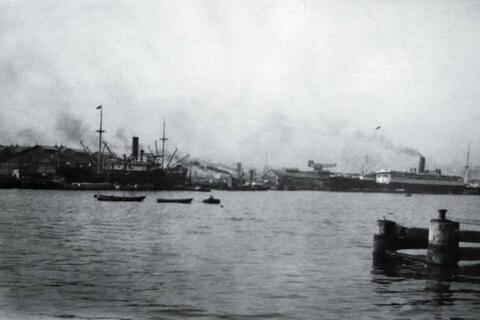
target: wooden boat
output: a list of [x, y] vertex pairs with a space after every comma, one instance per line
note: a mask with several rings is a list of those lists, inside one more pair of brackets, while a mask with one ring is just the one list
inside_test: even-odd
[[145, 196], [120, 196], [106, 195], [102, 195], [98, 194], [93, 196], [100, 201], [119, 201], [136, 202], [140, 202], [144, 200], [145, 198]]
[[212, 204], [220, 204], [220, 199], [216, 199], [212, 197], [214, 196], [211, 196], [207, 199], [203, 200], [203, 203]]
[[157, 202], [160, 203], [179, 203], [188, 204], [192, 202], [193, 198], [174, 199], [157, 198]]

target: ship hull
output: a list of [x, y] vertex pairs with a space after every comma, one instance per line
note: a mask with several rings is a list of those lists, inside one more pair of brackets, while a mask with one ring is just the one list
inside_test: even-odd
[[365, 180], [357, 178], [343, 177], [331, 177], [328, 186], [328, 191], [349, 192], [379, 192], [378, 184], [373, 180]]
[[94, 168], [85, 169], [71, 168], [61, 168], [57, 173], [64, 178], [67, 184], [88, 183], [108, 183], [114, 186], [118, 186], [122, 189], [164, 190], [168, 190], [185, 187], [187, 170], [183, 167], [163, 170], [157, 169], [146, 171], [112, 170], [104, 170], [101, 174], [97, 174]]
[[345, 192], [374, 192], [397, 193], [429, 194], [465, 194], [465, 187], [460, 184], [444, 183], [443, 185], [441, 182], [434, 184], [422, 183], [422, 181], [412, 182], [407, 183], [401, 182], [391, 182], [387, 184], [382, 183], [378, 183], [374, 180], [364, 180], [356, 178], [342, 177], [332, 177], [330, 181], [329, 188], [330, 191]]
[[465, 190], [464, 186], [458, 185], [445, 185], [439, 184], [431, 185], [433, 184], [411, 183], [391, 183], [387, 185], [378, 184], [380, 191], [387, 192], [400, 192], [422, 194], [463, 194], [464, 190]]
[[126, 186], [131, 186], [136, 185], [140, 188], [158, 190], [169, 190], [183, 187], [186, 182], [186, 172], [180, 170], [176, 171], [158, 170], [145, 172], [107, 172], [105, 177], [107, 180], [115, 185]]

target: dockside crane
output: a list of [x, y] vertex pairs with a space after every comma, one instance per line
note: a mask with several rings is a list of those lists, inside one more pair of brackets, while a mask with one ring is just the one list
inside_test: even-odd
[[332, 168], [337, 166], [337, 164], [335, 163], [315, 163], [314, 160], [309, 160], [308, 163], [308, 167], [310, 167], [314, 169], [314, 171], [322, 171], [326, 168]]
[[241, 185], [243, 180], [244, 174], [243, 170], [239, 170], [239, 168], [232, 168], [228, 166], [221, 164], [215, 164], [204, 161], [198, 160], [194, 160], [190, 162], [190, 166], [194, 166], [199, 168], [200, 170], [214, 172], [222, 174], [225, 174], [229, 176], [232, 182], [232, 186], [235, 187]]

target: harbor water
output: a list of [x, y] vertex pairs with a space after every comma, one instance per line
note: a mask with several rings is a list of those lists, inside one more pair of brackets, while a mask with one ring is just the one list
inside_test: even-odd
[[[375, 266], [372, 261], [372, 239], [376, 229], [376, 220], [385, 217], [406, 226], [427, 227], [430, 219], [436, 217], [438, 208], [449, 209], [448, 218], [479, 219], [480, 196], [416, 195], [409, 197], [399, 194], [267, 191], [263, 192], [242, 192], [212, 191], [213, 196], [222, 200], [222, 206], [201, 203], [209, 193], [181, 192], [136, 192], [148, 197], [141, 203], [101, 202], [94, 199], [94, 192], [19, 190], [0, 190], [0, 319], [317, 319], [480, 319], [480, 267], [463, 265], [454, 275], [427, 272], [423, 266], [399, 265]], [[192, 204], [156, 203], [155, 198], [194, 198]], [[478, 231], [480, 227], [468, 226]]]

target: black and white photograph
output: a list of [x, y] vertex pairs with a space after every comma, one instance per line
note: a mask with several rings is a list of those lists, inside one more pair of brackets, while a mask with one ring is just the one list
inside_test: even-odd
[[225, 320], [369, 319], [406, 320], [477, 320], [480, 316], [480, 0], [474, 0], [79, 0], [0, 0], [0, 320], [172, 320], [176, 319]]

